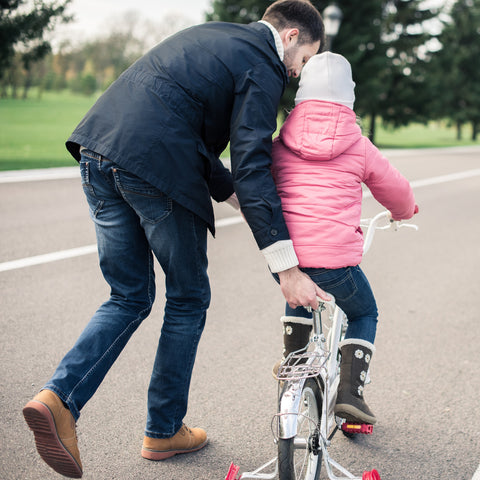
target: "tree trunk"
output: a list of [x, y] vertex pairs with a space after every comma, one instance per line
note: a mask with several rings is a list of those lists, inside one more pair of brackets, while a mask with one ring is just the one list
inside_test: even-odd
[[375, 143], [376, 123], [376, 115], [373, 111], [371, 114], [370, 128], [369, 129], [368, 137], [372, 143]]
[[479, 122], [475, 121], [473, 121], [472, 124], [472, 141], [476, 141], [477, 140], [478, 130]]
[[24, 100], [28, 98], [28, 92], [32, 84], [32, 75], [30, 71], [28, 69], [24, 85], [23, 92], [23, 97], [22, 97]]
[[457, 121], [456, 125], [457, 133], [457, 139], [458, 141], [462, 139], [462, 125], [460, 121]]

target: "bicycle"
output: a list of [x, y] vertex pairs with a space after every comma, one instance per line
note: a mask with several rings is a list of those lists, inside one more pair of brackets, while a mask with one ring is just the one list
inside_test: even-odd
[[[319, 308], [312, 311], [313, 319], [313, 329], [310, 341], [306, 347], [287, 356], [280, 366], [277, 375], [279, 392], [278, 411], [272, 419], [272, 430], [278, 449], [278, 456], [254, 471], [241, 474], [238, 480], [272, 480], [278, 476], [279, 480], [318, 480], [323, 462], [330, 480], [381, 480], [377, 470], [365, 471], [361, 477], [355, 476], [337, 462], [329, 455], [328, 449], [335, 434], [340, 429], [348, 438], [358, 434], [372, 434], [373, 425], [349, 422], [334, 415], [336, 395], [340, 377], [340, 364], [339, 345], [345, 334], [347, 323], [346, 314], [336, 305], [333, 297], [327, 302], [319, 299]], [[393, 221], [389, 211], [383, 211], [371, 219], [362, 219], [361, 226], [366, 228], [363, 251], [365, 255], [370, 248], [376, 230], [406, 227], [418, 229], [416, 225]], [[232, 463], [225, 480], [236, 480], [240, 468]], [[271, 473], [263, 473], [270, 468], [275, 468]], [[344, 476], [339, 477], [334, 473], [334, 469]], [[379, 224], [387, 220], [385, 225]]]

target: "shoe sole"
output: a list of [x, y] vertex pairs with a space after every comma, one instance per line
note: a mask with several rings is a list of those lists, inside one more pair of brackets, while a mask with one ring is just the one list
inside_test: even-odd
[[26, 422], [34, 434], [37, 451], [43, 460], [53, 469], [60, 474], [72, 478], [82, 478], [82, 470], [75, 459], [65, 447], [58, 436], [53, 414], [46, 405], [38, 401], [29, 401], [22, 411]]
[[142, 457], [149, 460], [158, 461], [164, 460], [172, 457], [177, 454], [182, 454], [195, 452], [203, 448], [208, 443], [208, 439], [200, 445], [192, 449], [183, 450], [179, 450], [159, 451], [150, 450], [143, 448], [141, 453]]
[[336, 416], [346, 419], [347, 421], [361, 423], [365, 423], [374, 425], [376, 422], [376, 418], [368, 415], [356, 408], [348, 404], [337, 404], [334, 410]]

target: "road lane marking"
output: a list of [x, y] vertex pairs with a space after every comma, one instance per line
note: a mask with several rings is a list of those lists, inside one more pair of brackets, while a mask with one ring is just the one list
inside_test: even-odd
[[[18, 269], [52, 262], [64, 259], [76, 257], [98, 252], [96, 244], [86, 246], [44, 254], [6, 262], [0, 264], [0, 272]], [[221, 228], [245, 222], [242, 216], [236, 216], [219, 219], [216, 223], [216, 228]]]
[[476, 472], [475, 472], [473, 477], [472, 480], [480, 480], [480, 464], [479, 466]]
[[[97, 245], [89, 245], [87, 246], [59, 251], [37, 256], [29, 257], [17, 260], [0, 263], [0, 272], [12, 270], [51, 262], [93, 253], [97, 251]], [[445, 183], [458, 180], [480, 176], [480, 169], [474, 169], [461, 172], [418, 180], [410, 182], [413, 189], [418, 188]], [[244, 220], [241, 215], [219, 219], [216, 223], [216, 228], [221, 228], [242, 223]], [[363, 197], [364, 199], [372, 197], [371, 191], [365, 191]], [[473, 480], [480, 480], [480, 473], [478, 470]]]
[[480, 169], [475, 169], [451, 174], [428, 178], [423, 180], [417, 180], [410, 182], [412, 187], [415, 188], [439, 184], [463, 179], [475, 177], [480, 175]]
[[0, 272], [4, 271], [13, 270], [36, 265], [52, 262], [64, 259], [71, 258], [88, 254], [93, 253], [97, 251], [97, 244], [82, 247], [59, 251], [41, 255], [34, 256], [12, 261], [5, 262], [0, 264]]
[[9, 183], [26, 182], [50, 180], [80, 178], [80, 171], [78, 167], [58, 167], [56, 168], [22, 170], [16, 170], [0, 172], [0, 183]]
[[[442, 176], [432, 177], [426, 179], [418, 180], [411, 181], [410, 183], [413, 189], [418, 188], [450, 182], [480, 176], [480, 169], [473, 169], [466, 171], [443, 175]], [[372, 196], [370, 191], [365, 191], [362, 198], [371, 198]]]

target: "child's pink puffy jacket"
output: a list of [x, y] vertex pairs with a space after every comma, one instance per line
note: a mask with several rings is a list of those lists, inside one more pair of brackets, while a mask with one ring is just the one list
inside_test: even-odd
[[410, 183], [398, 172], [369, 140], [361, 134], [354, 111], [344, 105], [316, 100], [300, 102], [289, 115], [273, 145], [273, 158], [272, 171], [282, 203], [285, 218], [301, 267], [339, 268], [358, 265], [362, 259], [363, 235], [359, 225], [362, 205], [362, 183], [366, 184], [376, 199], [392, 213], [395, 220], [412, 218], [416, 204]]

